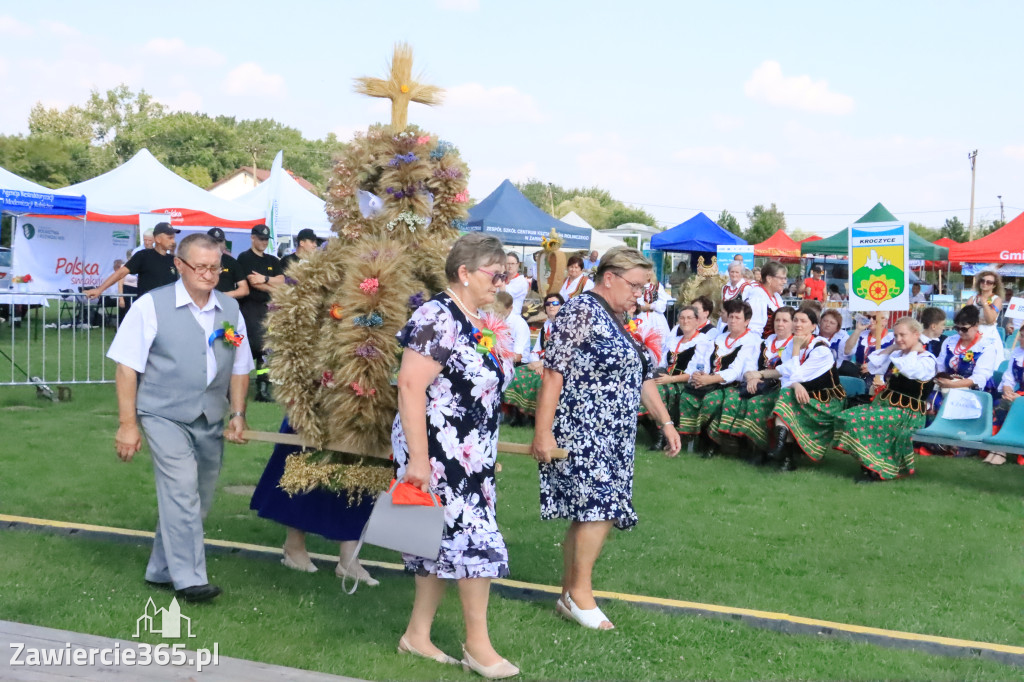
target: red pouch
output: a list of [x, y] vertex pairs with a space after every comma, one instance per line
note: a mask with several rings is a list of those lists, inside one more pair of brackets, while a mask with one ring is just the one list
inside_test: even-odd
[[396, 483], [393, 478], [391, 489], [391, 498], [394, 505], [400, 505], [441, 506], [440, 497], [424, 491], [409, 483]]

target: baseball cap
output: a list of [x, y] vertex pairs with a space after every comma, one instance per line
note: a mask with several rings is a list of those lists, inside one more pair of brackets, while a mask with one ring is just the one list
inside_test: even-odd
[[226, 242], [226, 237], [224, 232], [221, 228], [215, 227], [207, 231], [207, 235], [216, 241], [221, 242]]
[[251, 233], [252, 235], [262, 239], [270, 239], [270, 229], [267, 225], [263, 224], [258, 224], [252, 228]]
[[179, 231], [181, 230], [173, 228], [168, 222], [162, 222], [155, 225], [153, 229], [153, 236], [164, 234], [169, 235], [174, 235], [181, 232]]
[[296, 243], [308, 240], [317, 242], [319, 245], [320, 241], [313, 229], [308, 228], [304, 228], [297, 233], [296, 238]]

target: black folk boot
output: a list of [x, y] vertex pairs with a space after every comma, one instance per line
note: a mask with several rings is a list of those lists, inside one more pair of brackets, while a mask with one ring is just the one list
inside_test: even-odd
[[781, 464], [783, 460], [786, 447], [786, 443], [790, 433], [789, 429], [783, 425], [775, 425], [774, 437], [772, 446], [766, 454], [766, 463], [776, 463]]

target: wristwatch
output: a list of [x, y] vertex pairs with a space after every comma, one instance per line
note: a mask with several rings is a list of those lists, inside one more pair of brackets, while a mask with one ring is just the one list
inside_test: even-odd
[[269, 276], [265, 275], [265, 284], [268, 284], [270, 279]]
[[237, 412], [232, 412], [230, 416], [230, 420], [236, 417], [240, 417], [245, 418], [246, 414], [244, 411], [235, 411]]

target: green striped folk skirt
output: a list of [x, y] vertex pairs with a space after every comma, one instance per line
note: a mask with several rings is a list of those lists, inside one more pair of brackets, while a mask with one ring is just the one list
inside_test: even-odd
[[769, 448], [768, 437], [769, 422], [781, 389], [777, 388], [767, 393], [741, 398], [737, 388], [737, 401], [727, 401], [723, 406], [720, 427], [722, 433], [737, 437], [745, 437], [759, 450], [765, 450]]
[[516, 375], [503, 395], [503, 402], [514, 406], [523, 412], [531, 416], [535, 414], [537, 397], [542, 381], [542, 376], [525, 366], [517, 367]]
[[925, 415], [907, 408], [896, 407], [886, 402], [876, 401], [869, 404], [855, 407], [843, 412], [837, 421], [834, 445], [835, 449], [851, 454], [860, 461], [861, 465], [886, 480], [915, 474], [915, 460], [911, 436], [925, 425]]
[[836, 420], [845, 407], [845, 400], [834, 397], [825, 402], [813, 399], [804, 405], [798, 403], [791, 388], [781, 390], [773, 411], [776, 421], [776, 425], [783, 424], [788, 428], [797, 444], [810, 459], [816, 462], [821, 460], [831, 446]]
[[720, 442], [721, 437], [719, 431], [723, 408], [726, 402], [732, 403], [740, 401], [738, 386], [731, 385], [726, 387], [714, 389], [701, 396], [684, 390], [680, 390], [680, 413], [678, 427], [679, 432], [684, 435], [697, 435], [706, 429], [707, 435], [716, 443]]

